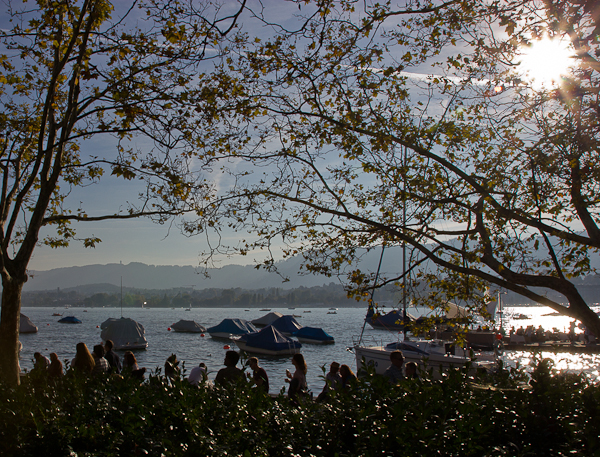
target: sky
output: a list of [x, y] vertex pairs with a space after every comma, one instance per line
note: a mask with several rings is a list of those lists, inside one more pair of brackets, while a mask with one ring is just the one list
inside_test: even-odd
[[[84, 248], [81, 242], [72, 241], [68, 247], [55, 249], [44, 245], [37, 246], [28, 270], [41, 271], [64, 267], [98, 264], [140, 262], [153, 265], [200, 265], [202, 257], [201, 253], [208, 248], [203, 234], [190, 238], [182, 235], [177, 227], [156, 224], [146, 218], [137, 220], [90, 222], [81, 223], [73, 222], [72, 226], [81, 238], [91, 236], [99, 237], [102, 241], [94, 248]], [[107, 177], [102, 185], [83, 188], [75, 188], [69, 197], [65, 206], [72, 209], [83, 207], [92, 216], [114, 213], [116, 209], [115, 202], [135, 201], [136, 190], [131, 188], [130, 183], [125, 184], [120, 180]], [[82, 144], [82, 151], [86, 154], [104, 156], [114, 153], [114, 144], [105, 137], [101, 139], [93, 139]], [[254, 263], [255, 256], [219, 257], [217, 266], [232, 264], [244, 265]], [[281, 2], [277, 2], [278, 8], [268, 8], [272, 1], [261, 2], [266, 5], [274, 21], [286, 20], [291, 18], [289, 11], [284, 8]], [[5, 31], [9, 26], [7, 14], [1, 14], [2, 10], [6, 11], [6, 6], [3, 1], [0, 7], [0, 25]], [[226, 233], [223, 242], [233, 244], [244, 234]], [[260, 7], [261, 1], [251, 0], [247, 3], [254, 8]], [[225, 3], [225, 7], [233, 11], [237, 3], [232, 1]], [[40, 240], [50, 231], [42, 229]], [[246, 19], [243, 25], [247, 27], [250, 23]], [[220, 176], [213, 176], [218, 181]], [[117, 11], [120, 4], [116, 2]]]
[[[28, 267], [32, 271], [43, 271], [57, 268], [95, 264], [122, 263], [140, 262], [152, 265], [198, 265], [203, 261], [202, 253], [209, 249], [203, 235], [184, 237], [176, 226], [158, 225], [147, 219], [122, 221], [82, 222], [73, 222], [71, 226], [80, 238], [94, 236], [103, 240], [93, 248], [84, 248], [81, 242], [73, 241], [66, 248], [53, 248], [43, 245], [38, 246]], [[131, 183], [105, 176], [101, 185], [84, 188], [75, 188], [64, 206], [72, 209], [83, 207], [91, 217], [114, 213], [116, 209], [115, 202], [135, 201], [136, 192], [131, 187]], [[306, 12], [307, 7], [303, 5], [301, 12], [295, 3], [278, 0], [249, 0], [247, 4], [258, 12], [263, 5], [272, 23], [283, 24], [293, 29], [294, 14]], [[114, 145], [105, 137], [88, 140], [82, 146], [82, 153], [93, 155], [106, 156], [114, 153]], [[226, 257], [218, 257], [216, 267], [231, 264], [245, 265], [255, 263], [266, 255], [259, 253], [250, 253], [246, 256]], [[270, 33], [268, 27], [256, 28], [249, 17], [241, 18], [240, 24], [251, 33], [263, 36]], [[248, 234], [224, 233], [224, 244], [235, 244], [240, 239], [247, 238]], [[226, 10], [233, 12], [238, 2], [230, 1], [224, 3]], [[218, 173], [212, 176], [214, 182], [221, 186], [226, 185]], [[143, 149], [149, 147], [141, 139], [137, 139], [137, 146]], [[50, 231], [42, 228], [40, 239]], [[5, 28], [9, 25], [0, 18], [1, 27]], [[116, 2], [117, 11], [124, 5]]]
[[[81, 243], [74, 241], [69, 247], [54, 249], [42, 245], [36, 248], [28, 269], [37, 271], [65, 267], [98, 264], [139, 262], [154, 265], [189, 265], [196, 266], [202, 262], [201, 253], [208, 248], [203, 235], [189, 238], [181, 235], [177, 227], [157, 225], [146, 219], [123, 221], [109, 221], [86, 223], [72, 223], [79, 237], [96, 236], [103, 240], [94, 248], [84, 248]], [[115, 212], [114, 202], [125, 201], [124, 196], [135, 201], [135, 189], [119, 180], [108, 177], [103, 185], [76, 189], [69, 197], [67, 206], [75, 209], [82, 203], [90, 215], [100, 215]], [[292, 16], [297, 10], [297, 5], [272, 0], [264, 2], [273, 22], [286, 23], [293, 21]], [[102, 139], [89, 141], [84, 144], [85, 153], [103, 156], [109, 151], [114, 149], [114, 145]], [[252, 254], [248, 256], [228, 258], [224, 257], [218, 259], [220, 266], [231, 264], [250, 264], [262, 256]], [[233, 244], [247, 234], [225, 233], [225, 244]], [[264, 34], [267, 30], [252, 30], [251, 20], [244, 20], [244, 26], [257, 33]], [[258, 7], [258, 0], [251, 0], [248, 5]], [[5, 20], [0, 20], [1, 27], [7, 27]], [[231, 9], [236, 3], [225, 3]], [[221, 176], [215, 175], [214, 179], [219, 180]], [[47, 232], [43, 231], [40, 238]]]

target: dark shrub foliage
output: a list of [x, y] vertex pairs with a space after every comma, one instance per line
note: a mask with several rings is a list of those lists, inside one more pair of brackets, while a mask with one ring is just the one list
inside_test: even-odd
[[0, 385], [0, 454], [4, 456], [125, 455], [188, 456], [224, 455], [233, 456], [384, 456], [527, 456], [600, 455], [600, 388], [581, 375], [558, 375], [541, 360], [532, 374], [530, 383], [524, 385], [519, 374], [503, 372], [491, 378], [474, 380], [458, 371], [448, 373], [439, 381], [408, 380], [395, 387], [370, 373], [352, 389], [334, 394], [324, 404], [306, 401], [299, 406], [291, 404], [283, 395], [272, 398], [242, 384], [225, 389], [194, 388], [180, 378], [168, 383], [163, 376], [151, 375], [146, 381], [117, 377], [88, 379], [70, 374], [59, 380], [48, 380], [42, 375], [30, 374], [16, 390]]

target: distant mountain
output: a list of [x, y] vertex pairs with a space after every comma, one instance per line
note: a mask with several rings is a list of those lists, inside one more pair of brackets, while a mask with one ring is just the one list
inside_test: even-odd
[[[48, 290], [65, 289], [86, 285], [102, 286], [106, 288], [98, 292], [113, 292], [105, 285], [120, 286], [122, 277], [123, 286], [128, 288], [147, 289], [196, 288], [196, 290], [208, 288], [226, 289], [231, 288], [253, 289], [277, 287], [285, 289], [320, 286], [337, 280], [323, 275], [306, 275], [300, 274], [302, 258], [297, 257], [276, 263], [281, 275], [269, 272], [262, 268], [258, 269], [253, 265], [228, 265], [221, 268], [209, 269], [207, 278], [200, 269], [190, 266], [149, 265], [141, 263], [94, 265], [53, 269], [45, 271], [30, 271], [31, 277], [24, 286], [24, 292]], [[363, 271], [376, 271], [381, 251], [376, 249], [367, 254], [361, 264]], [[390, 248], [384, 257], [383, 271], [401, 271], [401, 265], [397, 264], [399, 256]], [[286, 282], [281, 276], [289, 278]]]
[[[119, 289], [121, 282], [128, 288], [151, 289], [194, 288], [198, 289], [211, 288], [224, 288], [239, 287], [249, 289], [260, 287], [276, 287], [291, 288], [290, 283], [283, 283], [280, 276], [262, 270], [258, 270], [252, 266], [229, 265], [222, 268], [210, 270], [208, 278], [197, 269], [191, 266], [158, 266], [138, 263], [121, 264], [93, 265], [77, 267], [61, 268], [45, 271], [31, 271], [32, 276], [25, 285], [24, 291], [33, 291], [74, 288], [78, 286], [91, 285], [100, 292], [113, 292], [115, 287]], [[320, 285], [332, 281], [313, 276], [301, 277], [296, 274], [295, 284], [307, 286]]]
[[[290, 279], [284, 282], [283, 278], [279, 275], [254, 266], [228, 265], [221, 268], [209, 269], [207, 278], [199, 268], [191, 266], [148, 265], [141, 263], [94, 265], [54, 269], [46, 271], [30, 271], [32, 276], [24, 286], [24, 292], [66, 289], [85, 286], [89, 293], [115, 293], [120, 287], [122, 281], [123, 287], [129, 289], [144, 289], [153, 290], [187, 288], [198, 290], [211, 288], [218, 289], [239, 288], [249, 290], [268, 288], [294, 289], [301, 287], [313, 287], [326, 285], [338, 280], [322, 275], [306, 275], [300, 274], [302, 258], [297, 257], [276, 263], [281, 275]], [[402, 269], [402, 257], [401, 248], [388, 248], [385, 252], [381, 268], [381, 277], [399, 274]], [[381, 249], [374, 249], [363, 256], [360, 263], [361, 270], [368, 272], [377, 272], [381, 253]], [[587, 299], [598, 291], [600, 277], [591, 275], [575, 282], [583, 289], [588, 289], [585, 294]], [[591, 258], [593, 267], [600, 268], [599, 255], [595, 255]], [[515, 296], [514, 301], [524, 298]]]

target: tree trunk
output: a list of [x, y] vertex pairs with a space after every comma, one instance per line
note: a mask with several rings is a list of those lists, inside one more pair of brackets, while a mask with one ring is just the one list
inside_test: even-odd
[[14, 386], [18, 385], [20, 381], [19, 348], [19, 331], [21, 300], [21, 294], [24, 283], [22, 280], [17, 280], [7, 275], [3, 275], [2, 286], [3, 286], [1, 303], [0, 328], [0, 379], [9, 385]]
[[575, 297], [566, 297], [570, 299], [569, 307], [573, 312], [576, 317], [596, 338], [600, 339], [600, 318], [585, 302], [580, 296]]

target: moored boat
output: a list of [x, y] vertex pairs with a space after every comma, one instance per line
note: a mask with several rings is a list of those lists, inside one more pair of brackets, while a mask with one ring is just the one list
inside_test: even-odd
[[103, 341], [112, 340], [115, 350], [129, 350], [146, 349], [148, 345], [145, 335], [145, 331], [144, 327], [133, 319], [121, 317], [120, 319], [110, 318], [105, 321], [101, 324], [101, 337]]
[[171, 325], [171, 329], [175, 332], [190, 333], [201, 333], [206, 332], [206, 328], [203, 326], [192, 320], [183, 320], [183, 319]]
[[74, 316], [67, 316], [57, 321], [60, 323], [76, 324], [80, 324], [83, 322]]
[[217, 326], [210, 327], [206, 330], [211, 336], [213, 338], [230, 339], [234, 336], [240, 336], [249, 333], [257, 332], [257, 328], [250, 322], [246, 320], [235, 318], [234, 319], [229, 318], [222, 320]]
[[404, 317], [404, 312], [397, 310], [393, 310], [383, 315], [375, 313], [372, 306], [370, 306], [366, 317], [366, 321], [373, 329], [386, 330], [402, 331], [405, 325], [415, 321], [417, 319], [408, 313]]
[[246, 352], [274, 356], [285, 356], [294, 354], [300, 352], [302, 344], [284, 335], [271, 325], [265, 327], [258, 332], [250, 333], [237, 337], [233, 338], [237, 346], [242, 350]]
[[[371, 345], [354, 345], [358, 371], [362, 370], [367, 366], [372, 366], [377, 374], [383, 374], [387, 368], [391, 365], [390, 354], [396, 350], [402, 351], [405, 363], [414, 361], [419, 366], [426, 369], [433, 368], [435, 373], [452, 368], [463, 368], [468, 366], [475, 370], [481, 368], [486, 370], [493, 366], [493, 362], [477, 361], [470, 358], [463, 349], [456, 347], [453, 342], [444, 340], [435, 340], [417, 339], [391, 343], [385, 346]], [[456, 355], [456, 350], [464, 351], [463, 355]]]
[[271, 324], [276, 320], [283, 316], [283, 314], [278, 312], [271, 312], [267, 314], [266, 314], [259, 318], [255, 319], [251, 321], [254, 326], [258, 328], [261, 328], [267, 326]]
[[301, 343], [314, 344], [334, 344], [335, 340], [333, 336], [330, 335], [321, 328], [311, 327], [303, 327], [297, 331], [293, 334]]
[[28, 317], [21, 313], [20, 314], [19, 334], [28, 333], [34, 333], [38, 332], [38, 327], [35, 325], [33, 323]]
[[284, 335], [289, 337], [303, 327], [298, 322], [292, 315], [284, 315], [279, 318], [270, 324], [274, 327]]

